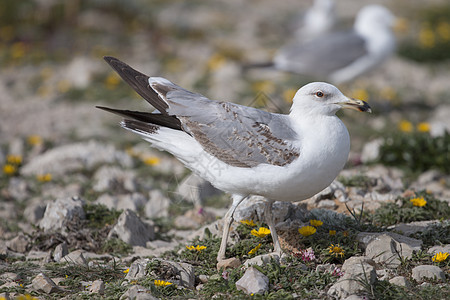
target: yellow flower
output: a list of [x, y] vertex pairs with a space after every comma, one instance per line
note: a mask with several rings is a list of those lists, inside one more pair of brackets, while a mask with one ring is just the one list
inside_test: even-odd
[[127, 268], [127, 269], [122, 272], [126, 274], [129, 273], [129, 268]]
[[357, 89], [353, 91], [352, 96], [354, 98], [359, 99], [364, 101], [368, 101], [369, 99], [369, 93], [364, 89]]
[[17, 171], [17, 170], [16, 166], [9, 164], [5, 164], [3, 167], [3, 173], [7, 175], [12, 175], [16, 173]]
[[284, 101], [288, 103], [292, 103], [294, 97], [297, 91], [296, 89], [288, 89], [283, 92], [283, 97]]
[[42, 138], [38, 135], [30, 135], [29, 137], [28, 135], [27, 142], [28, 144], [33, 146], [40, 145], [44, 142], [43, 141]]
[[315, 227], [319, 227], [323, 225], [323, 222], [319, 220], [310, 220], [310, 224]]
[[430, 130], [430, 124], [425, 122], [422, 122], [417, 125], [417, 130], [420, 132], [429, 132]]
[[253, 255], [254, 254], [260, 249], [261, 245], [260, 242], [255, 248], [251, 249], [248, 253], [249, 255]]
[[69, 91], [71, 87], [71, 82], [69, 80], [65, 79], [58, 81], [57, 86], [58, 91], [61, 93], [65, 93]]
[[25, 54], [26, 50], [26, 46], [25, 43], [21, 42], [15, 42], [11, 47], [11, 54], [13, 59], [18, 59], [22, 58]]
[[436, 253], [432, 258], [432, 261], [435, 262], [442, 262], [446, 260], [449, 256], [450, 254], [446, 252], [442, 253], [444, 252], [438, 252], [440, 253]]
[[329, 230], [329, 235], [333, 236], [336, 235], [336, 230]]
[[408, 132], [412, 132], [413, 128], [413, 126], [411, 122], [404, 120], [403, 120], [399, 123], [399, 127], [400, 131], [410, 133]]
[[226, 62], [226, 58], [222, 54], [216, 53], [209, 58], [209, 59], [207, 63], [207, 68], [210, 70], [214, 71], [218, 69]]
[[241, 220], [240, 222], [245, 225], [252, 226], [252, 227], [256, 226], [256, 225], [253, 220]]
[[275, 88], [275, 86], [272, 81], [266, 80], [259, 80], [261, 81], [257, 81], [252, 84], [252, 88], [254, 92], [262, 92], [266, 94], [270, 94], [274, 92]]
[[270, 230], [270, 229], [262, 227], [261, 226], [258, 230], [254, 229], [251, 232], [251, 234], [257, 237], [261, 237], [261, 238], [266, 236], [271, 233]]
[[160, 162], [160, 158], [159, 158], [155, 156], [148, 156], [143, 158], [143, 162], [148, 165], [154, 166], [159, 164]]
[[298, 229], [298, 230], [301, 235], [305, 237], [309, 236], [315, 233], [317, 229], [315, 227], [311, 226], [304, 226]]
[[413, 205], [414, 206], [422, 207], [426, 205], [427, 203], [427, 201], [423, 198], [425, 197], [418, 197], [410, 199], [410, 201]]
[[192, 246], [187, 246], [185, 247], [189, 250], [196, 250], [200, 252], [201, 251], [207, 248], [206, 246], [202, 246], [198, 245], [196, 246], [190, 245]]
[[344, 254], [344, 250], [338, 245], [340, 244], [333, 245], [335, 244], [331, 244], [331, 246], [329, 248], [329, 252], [331, 255], [335, 255], [336, 257], [340, 255], [342, 258]]
[[7, 156], [7, 161], [9, 164], [20, 165], [22, 162], [22, 157], [19, 155], [11, 155], [11, 154]]
[[111, 90], [116, 88], [116, 86], [120, 83], [120, 79], [115, 73], [111, 73], [106, 77], [105, 81], [106, 87]]
[[435, 36], [433, 31], [429, 25], [427, 24], [425, 24], [421, 29], [419, 33], [419, 44], [424, 48], [431, 48], [435, 46]]
[[167, 281], [159, 280], [154, 280], [155, 287], [156, 286], [168, 286], [174, 284], [172, 283]]
[[49, 173], [45, 173], [47, 174], [43, 174], [37, 175], [37, 180], [41, 182], [48, 182], [52, 180], [52, 175]]
[[445, 41], [449, 41], [450, 39], [450, 24], [447, 22], [440, 22], [438, 25], [436, 30], [440, 37]]

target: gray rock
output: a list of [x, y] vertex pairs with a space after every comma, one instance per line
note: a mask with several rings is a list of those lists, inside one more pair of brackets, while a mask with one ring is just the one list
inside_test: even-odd
[[332, 200], [320, 200], [317, 206], [318, 208], [331, 209], [335, 209], [337, 207], [336, 203]]
[[120, 298], [120, 300], [157, 300], [160, 299], [153, 296], [152, 297], [150, 290], [149, 290], [142, 286], [138, 285], [134, 285], [128, 289]]
[[346, 296], [345, 300], [364, 300], [368, 298], [356, 295], [351, 295], [347, 297]]
[[450, 132], [450, 121], [448, 117], [450, 113], [450, 105], [443, 103], [439, 105], [439, 108], [435, 110], [434, 114], [429, 118], [430, 127], [430, 134], [434, 137], [439, 136], [443, 136], [445, 132], [445, 131]]
[[65, 256], [69, 253], [68, 251], [68, 247], [66, 242], [63, 242], [55, 247], [55, 249], [53, 253], [53, 258], [55, 262], [58, 262]]
[[14, 203], [9, 202], [5, 202], [1, 201], [0, 204], [0, 219], [6, 220], [10, 220], [18, 218], [17, 217], [16, 208], [14, 204]]
[[134, 171], [128, 170], [124, 170], [116, 166], [103, 166], [98, 169], [94, 175], [94, 184], [93, 189], [98, 192], [111, 191], [127, 191], [132, 192], [136, 191], [138, 186], [136, 180], [136, 175]]
[[336, 283], [332, 285], [328, 291], [328, 295], [337, 297], [341, 299], [345, 298], [351, 295], [358, 294], [365, 290], [361, 282], [362, 281], [366, 281], [370, 284], [374, 284], [377, 279], [376, 271], [374, 265], [375, 264], [373, 260], [369, 258], [365, 257], [351, 257], [345, 261], [342, 267], [342, 271], [344, 272], [344, 276], [340, 277]]
[[35, 224], [39, 222], [43, 217], [46, 209], [46, 205], [39, 203], [32, 203], [28, 205], [27, 206], [23, 213], [23, 218], [29, 222], [31, 224]]
[[[264, 212], [266, 201], [264, 197], [258, 196], [251, 196], [237, 207], [233, 215], [234, 220], [238, 222], [242, 220], [260, 220], [265, 221]], [[275, 225], [284, 221], [294, 214], [296, 210], [294, 205], [289, 202], [285, 202], [275, 201], [272, 206], [272, 211]]]
[[[175, 241], [169, 242], [161, 240], [153, 240], [155, 241], [150, 241], [146, 243], [146, 248], [142, 248], [151, 251], [152, 254], [148, 255], [144, 255], [147, 256], [160, 256], [163, 252], [174, 250], [179, 244], [179, 243]], [[136, 246], [132, 248], [137, 256], [138, 252], [137, 250], [136, 252], [136, 248], [141, 248], [143, 247]]]
[[87, 266], [88, 265], [86, 260], [83, 254], [84, 252], [84, 250], [75, 250], [66, 255], [62, 257], [61, 262], [66, 262], [72, 264], [76, 264], [83, 265]]
[[414, 267], [412, 270], [412, 278], [416, 280], [417, 281], [422, 281], [425, 279], [435, 279], [444, 281], [445, 279], [445, 274], [442, 269], [437, 266], [429, 265], [419, 265], [421, 266]]
[[171, 261], [161, 260], [161, 263], [164, 265], [173, 267], [175, 271], [176, 277], [179, 278], [179, 283], [178, 285], [186, 287], [192, 289], [195, 287], [195, 280], [194, 267], [191, 265], [187, 263], [175, 262]]
[[124, 210], [128, 209], [137, 212], [143, 209], [147, 200], [145, 196], [139, 193], [131, 193], [133, 194], [114, 195], [104, 194], [99, 197], [94, 203], [99, 204], [105, 205], [108, 209]]
[[202, 206], [205, 199], [222, 194], [223, 192], [219, 190], [212, 186], [209, 182], [205, 180], [193, 173], [188, 176], [181, 182], [177, 188], [176, 193], [177, 194], [187, 201], [194, 203], [195, 206]]
[[98, 279], [100, 280], [97, 280], [93, 281], [88, 290], [89, 290], [90, 293], [95, 294], [100, 294], [100, 295], [104, 294], [105, 289], [105, 285], [103, 281], [103, 280]]
[[345, 186], [339, 181], [338, 180], [334, 180], [329, 186], [309, 199], [308, 200], [309, 203], [313, 204], [317, 204], [324, 200], [330, 200], [337, 199], [341, 202], [347, 202], [348, 200], [348, 195], [347, 195]]
[[363, 248], [366, 248], [369, 243], [381, 235], [387, 235], [391, 237], [397, 242], [402, 244], [406, 244], [410, 247], [415, 251], [420, 251], [423, 243], [423, 241], [421, 240], [416, 239], [408, 237], [392, 232], [383, 232], [379, 233], [371, 232], [361, 232], [357, 235], [357, 239], [360, 243]]
[[209, 276], [202, 274], [198, 276], [199, 281], [202, 283], [207, 283], [209, 279]]
[[114, 163], [124, 167], [131, 167], [133, 162], [130, 156], [124, 152], [115, 150], [114, 146], [93, 141], [84, 142], [65, 145], [51, 149], [36, 157], [22, 167], [20, 171], [22, 175], [36, 175], [50, 173], [54, 177], [60, 176], [82, 170], [91, 170], [95, 167], [102, 164]]
[[376, 262], [382, 264], [388, 268], [394, 268], [398, 267], [401, 263], [401, 258], [411, 258], [414, 249], [406, 243], [400, 243], [395, 240], [390, 236], [385, 234], [379, 236], [374, 239], [367, 245], [365, 255], [371, 258]]
[[28, 261], [35, 260], [47, 262], [51, 261], [51, 255], [49, 252], [30, 250], [32, 251], [29, 251], [26, 257], [27, 262]]
[[56, 292], [58, 292], [60, 289], [51, 279], [42, 273], [39, 273], [32, 281], [32, 285], [33, 289], [49, 294]]
[[8, 185], [8, 194], [13, 198], [17, 200], [22, 201], [26, 199], [30, 196], [30, 188], [28, 183], [25, 179], [18, 177], [13, 177], [9, 180]]
[[146, 216], [149, 218], [154, 218], [167, 217], [168, 215], [168, 210], [171, 203], [171, 200], [167, 197], [159, 190], [154, 189], [156, 190], [151, 190], [149, 193], [149, 201], [145, 204], [145, 208], [144, 208]]
[[246, 271], [242, 277], [236, 282], [236, 288], [243, 291], [247, 294], [264, 294], [269, 288], [269, 278], [262, 273], [256, 269], [250, 266]]
[[133, 246], [145, 246], [147, 242], [153, 240], [155, 235], [154, 232], [154, 227], [149, 224], [142, 222], [138, 216], [134, 212], [130, 210], [125, 210], [118, 218], [117, 222], [108, 235], [108, 238], [116, 237], [129, 244]]
[[200, 225], [200, 223], [190, 217], [183, 215], [179, 216], [177, 216], [174, 221], [174, 226], [179, 229], [195, 229], [199, 227]]
[[419, 221], [408, 223], [407, 224], [403, 223], [398, 224], [388, 227], [388, 229], [391, 229], [403, 235], [408, 236], [412, 235], [419, 232], [423, 232], [429, 228], [429, 227], [440, 223], [436, 220], [430, 220], [428, 221]]
[[280, 258], [278, 254], [274, 253], [267, 253], [269, 254], [265, 254], [259, 255], [247, 260], [244, 262], [244, 266], [247, 267], [254, 265], [263, 266], [273, 261], [274, 259], [279, 265], [280, 259]]
[[125, 278], [126, 279], [130, 281], [132, 280], [136, 280], [144, 277], [148, 274], [147, 273], [146, 269], [147, 265], [150, 261], [149, 259], [138, 259], [130, 265], [129, 270]]
[[22, 233], [18, 233], [20, 234], [14, 238], [6, 243], [6, 246], [11, 250], [15, 252], [24, 253], [28, 250], [30, 242], [30, 239]]
[[216, 266], [219, 271], [222, 269], [229, 269], [229, 268], [233, 269], [238, 267], [241, 266], [241, 262], [239, 258], [235, 257], [233, 257], [219, 261], [218, 262]]
[[389, 280], [390, 283], [396, 285], [405, 287], [409, 288], [411, 285], [410, 283], [405, 277], [401, 276], [397, 276]]
[[39, 223], [39, 227], [45, 231], [57, 231], [61, 230], [64, 234], [65, 230], [65, 225], [72, 222], [85, 219], [85, 213], [83, 207], [85, 201], [77, 197], [73, 197], [71, 198], [61, 198], [49, 203], [46, 208], [44, 216]]
[[443, 246], [434, 246], [429, 249], [428, 249], [427, 253], [434, 255], [435, 254], [441, 252], [446, 253], [444, 252], [450, 253], [450, 244], [447, 244]]

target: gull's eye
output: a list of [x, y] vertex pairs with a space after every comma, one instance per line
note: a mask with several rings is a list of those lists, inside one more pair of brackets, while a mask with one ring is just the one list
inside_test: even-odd
[[321, 91], [317, 91], [315, 95], [320, 98], [324, 96], [324, 93]]

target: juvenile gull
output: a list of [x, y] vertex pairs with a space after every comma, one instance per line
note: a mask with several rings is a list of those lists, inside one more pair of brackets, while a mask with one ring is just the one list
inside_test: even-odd
[[221, 245], [217, 257], [219, 261], [224, 259], [228, 236], [235, 209], [242, 201], [251, 195], [260, 195], [267, 198], [265, 215], [274, 243], [274, 251], [281, 254], [281, 250], [272, 216], [272, 204], [275, 200], [284, 201], [296, 201], [308, 198], [327, 187], [344, 167], [348, 157], [350, 146], [349, 134], [344, 124], [335, 114], [341, 107], [370, 112], [370, 107], [366, 102], [348, 98], [332, 85], [321, 82], [307, 84], [297, 91], [289, 115], [276, 114], [228, 102], [213, 101], [202, 95], [188, 91], [161, 77], [148, 77], [112, 56], [104, 58], [118, 74], [139, 94], [157, 110], [150, 112], [144, 112], [114, 109], [97, 106], [99, 108], [123, 116], [122, 127], [140, 135], [158, 149], [168, 151], [195, 173], [212, 183], [216, 187], [232, 195], [233, 203], [224, 218], [224, 226]]
[[352, 30], [343, 32], [333, 32], [325, 35], [319, 34], [315, 38], [307, 40], [296, 40], [281, 48], [276, 54], [273, 61], [275, 68], [286, 71], [321, 78], [327, 78], [334, 83], [341, 83], [349, 81], [366, 72], [378, 66], [395, 52], [395, 36], [392, 30], [395, 22], [395, 17], [388, 9], [380, 5], [369, 5], [362, 8], [358, 13]]

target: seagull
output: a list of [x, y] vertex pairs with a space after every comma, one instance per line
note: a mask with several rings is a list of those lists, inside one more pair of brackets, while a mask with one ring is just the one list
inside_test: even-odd
[[221, 243], [217, 258], [218, 262], [224, 260], [230, 227], [233, 221], [233, 214], [239, 204], [251, 195], [260, 195], [267, 199], [265, 207], [265, 218], [271, 232], [274, 244], [274, 252], [281, 255], [281, 249], [272, 215], [272, 204], [275, 200], [284, 201], [296, 201], [308, 198], [321, 191], [329, 185], [343, 168], [347, 160], [350, 148], [350, 137], [345, 125], [335, 114], [342, 107], [364, 112], [371, 112], [370, 106], [366, 102], [345, 97], [334, 85], [321, 82], [310, 83], [299, 89], [293, 99], [293, 103], [289, 114], [277, 114], [229, 102], [213, 101], [202, 95], [191, 92], [161, 77], [150, 77], [141, 73], [118, 59], [107, 56], [105, 60], [136, 92], [156, 109], [152, 112], [132, 111], [97, 106], [97, 108], [122, 116], [121, 127], [139, 135], [155, 148], [169, 152], [195, 173], [218, 188], [232, 195], [232, 204], [225, 216]]
[[336, 84], [348, 82], [378, 66], [395, 52], [396, 40], [392, 28], [395, 22], [395, 16], [384, 6], [374, 4], [363, 7], [358, 13], [352, 31], [335, 32], [324, 35], [320, 34], [312, 39], [295, 40], [278, 50], [273, 60], [274, 67], [277, 69], [300, 74], [311, 75], [321, 78], [326, 78]]

